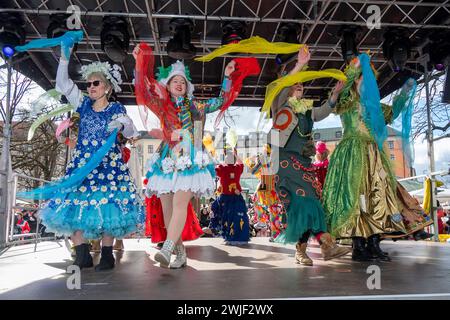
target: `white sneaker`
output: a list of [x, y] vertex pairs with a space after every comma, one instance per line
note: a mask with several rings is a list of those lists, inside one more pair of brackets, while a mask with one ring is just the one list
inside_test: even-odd
[[160, 263], [160, 266], [164, 268], [168, 268], [170, 264], [171, 258], [171, 254], [174, 248], [174, 242], [170, 240], [166, 240], [163, 245], [163, 246], [160, 251], [158, 251], [155, 255], [155, 260]]
[[186, 250], [184, 246], [185, 245], [179, 244], [181, 245], [176, 245], [175, 248], [176, 259], [170, 264], [170, 268], [172, 269], [176, 269], [184, 267], [187, 265], [187, 259]]

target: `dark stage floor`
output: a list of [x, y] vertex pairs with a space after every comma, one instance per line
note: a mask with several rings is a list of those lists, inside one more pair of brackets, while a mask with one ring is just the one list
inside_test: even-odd
[[[450, 299], [450, 244], [426, 242], [401, 241], [395, 242], [383, 241], [383, 248], [389, 252], [394, 262], [386, 263], [355, 263], [348, 256], [338, 260], [326, 262], [321, 259], [320, 248], [314, 243], [310, 245], [311, 256], [314, 260], [314, 267], [301, 266], [294, 263], [294, 247], [270, 243], [267, 238], [254, 238], [247, 247], [226, 247], [221, 239], [203, 238], [187, 244], [188, 267], [180, 270], [171, 270], [159, 268], [152, 259], [157, 249], [146, 239], [137, 240], [133, 239], [125, 240], [125, 251], [116, 255], [117, 266], [113, 271], [97, 273], [92, 268], [81, 271], [81, 289], [68, 290], [67, 281], [70, 275], [66, 273], [66, 268], [73, 262], [64, 243], [46, 242], [38, 244], [37, 252], [33, 252], [34, 245], [25, 245], [9, 248], [0, 257], [0, 299], [215, 299], [293, 299], [316, 298], [341, 299]], [[369, 265], [379, 265], [381, 289], [369, 290], [367, 283], [370, 276], [367, 272]], [[97, 263], [99, 259], [98, 254], [93, 261]]]

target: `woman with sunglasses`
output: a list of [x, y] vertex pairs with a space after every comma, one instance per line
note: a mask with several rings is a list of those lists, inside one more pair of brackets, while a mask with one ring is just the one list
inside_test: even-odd
[[[42, 219], [49, 230], [61, 234], [70, 235], [75, 246], [76, 256], [74, 264], [82, 268], [93, 267], [93, 262], [86, 239], [102, 239], [101, 260], [94, 270], [99, 271], [112, 269], [116, 263], [112, 253], [114, 238], [121, 238], [136, 231], [142, 214], [141, 205], [135, 192], [136, 188], [128, 169], [122, 158], [117, 137], [113, 137], [114, 132], [119, 131], [127, 138], [137, 137], [137, 132], [123, 105], [118, 102], [110, 102], [109, 99], [114, 92], [120, 92], [121, 77], [118, 65], [112, 67], [107, 63], [95, 62], [81, 69], [82, 78], [87, 81], [87, 97], [68, 76], [68, 61], [62, 53], [56, 79], [56, 89], [63, 93], [79, 114], [78, 137], [72, 159], [68, 165], [65, 178], [69, 179], [76, 175], [82, 175], [78, 169], [89, 166], [94, 158], [103, 155], [99, 152], [106, 152], [97, 167], [79, 178], [83, 181], [69, 192], [60, 191], [49, 202], [41, 212]], [[107, 141], [114, 141], [110, 150], [103, 151], [102, 146], [106, 145]]]

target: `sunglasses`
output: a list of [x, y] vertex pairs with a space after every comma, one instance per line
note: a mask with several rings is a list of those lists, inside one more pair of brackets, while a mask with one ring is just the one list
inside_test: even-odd
[[87, 88], [90, 88], [92, 84], [93, 85], [95, 86], [93, 87], [96, 87], [100, 85], [101, 81], [99, 80], [94, 80], [96, 81], [88, 82], [87, 83]]

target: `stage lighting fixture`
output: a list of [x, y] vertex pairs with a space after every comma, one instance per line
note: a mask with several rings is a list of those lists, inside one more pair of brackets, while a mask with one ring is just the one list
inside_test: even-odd
[[181, 60], [189, 60], [194, 58], [197, 50], [195, 46], [191, 44], [191, 33], [194, 29], [194, 25], [192, 20], [183, 18], [174, 18], [169, 21], [170, 26], [169, 28], [173, 35], [172, 39], [169, 40], [167, 44], [167, 52], [169, 56], [174, 59]]
[[[58, 13], [50, 15], [50, 21], [49, 25], [47, 29], [47, 38], [56, 38], [61, 36], [65, 33], [69, 31], [74, 31], [67, 27], [67, 19], [71, 16], [66, 13]], [[51, 47], [52, 50], [57, 57], [59, 57], [61, 52], [60, 47]], [[78, 44], [76, 42], [71, 52], [76, 52]]]
[[358, 56], [359, 52], [357, 46], [357, 36], [361, 29], [359, 26], [348, 26], [346, 25], [341, 27], [337, 34], [341, 39], [341, 49], [343, 58], [346, 63], [349, 63], [354, 57]]
[[55, 38], [61, 36], [66, 32], [70, 30], [67, 27], [67, 19], [69, 16], [69, 14], [63, 13], [58, 13], [50, 15], [50, 21], [49, 25], [47, 29], [47, 38]]
[[107, 16], [103, 18], [103, 25], [100, 37], [101, 37], [101, 49], [105, 52], [109, 59], [116, 63], [122, 63], [127, 56], [127, 52], [129, 48], [130, 36], [128, 30], [128, 23], [124, 17], [111, 16]]
[[[299, 43], [298, 39], [299, 25], [295, 23], [282, 23], [277, 31], [277, 40], [280, 42], [295, 43], [295, 44]], [[279, 54], [275, 57], [275, 61], [279, 66], [291, 60], [297, 53], [291, 54]]]
[[237, 43], [246, 38], [246, 25], [245, 23], [241, 21], [237, 21], [233, 20], [234, 21], [227, 21], [223, 23], [222, 27], [223, 35], [221, 43], [224, 45], [235, 43]]
[[20, 15], [15, 13], [1, 12], [0, 15], [0, 42], [1, 54], [3, 58], [11, 58], [15, 53], [14, 47], [16, 46], [24, 44], [25, 38], [25, 31], [23, 27], [23, 21]]
[[450, 32], [446, 31], [437, 31], [429, 36], [430, 43], [428, 48], [428, 52], [430, 57], [430, 62], [432, 66], [438, 71], [442, 71], [446, 69], [446, 67], [450, 65]]
[[383, 53], [384, 57], [388, 60], [394, 72], [398, 72], [402, 71], [406, 63], [410, 56], [411, 50], [411, 43], [407, 34], [405, 30], [401, 28], [397, 28], [388, 30], [384, 35], [383, 49]]

